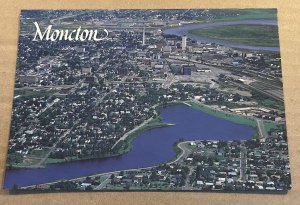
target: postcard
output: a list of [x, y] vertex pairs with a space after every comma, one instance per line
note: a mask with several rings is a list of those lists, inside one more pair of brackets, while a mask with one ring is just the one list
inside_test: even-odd
[[184, 9], [176, 10], [21, 10], [13, 109], [4, 183], [4, 189], [19, 191], [43, 192], [84, 191], [191, 191], [285, 193], [291, 188], [291, 184], [283, 92], [282, 72], [276, 9]]

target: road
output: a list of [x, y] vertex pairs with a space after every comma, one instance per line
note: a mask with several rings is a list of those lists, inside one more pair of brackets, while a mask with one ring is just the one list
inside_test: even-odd
[[[70, 128], [72, 129], [68, 129], [65, 133], [64, 131], [64, 134], [60, 136], [57, 142], [53, 144], [53, 146], [51, 147], [49, 152], [42, 158], [41, 159], [37, 164], [30, 166], [32, 168], [42, 167], [42, 164], [47, 160], [50, 155], [55, 149], [58, 143], [62, 141], [71, 131], [74, 127]], [[74, 124], [74, 125], [78, 123], [79, 121], [78, 119]]]
[[257, 122], [259, 133], [260, 138], [265, 139], [269, 136], [268, 135], [265, 128], [264, 123], [262, 119], [257, 119]]
[[[55, 104], [60, 101], [59, 99], [55, 99], [52, 103], [49, 104], [43, 109], [38, 112], [35, 117], [36, 117], [34, 120], [35, 123], [39, 122], [38, 121], [38, 117], [43, 113], [50, 108]], [[15, 135], [17, 135], [23, 133], [27, 128], [25, 127], [21, 127], [16, 133]]]
[[[184, 145], [189, 143], [192, 142], [196, 142], [194, 141], [185, 141], [177, 144], [177, 145], [182, 151], [182, 153], [175, 159], [170, 162], [169, 162], [165, 164], [169, 164], [176, 163], [185, 158], [190, 154], [190, 152]], [[90, 176], [90, 177], [94, 177], [98, 176], [102, 177], [105, 176], [109, 176], [112, 174], [117, 174], [122, 171], [126, 172], [133, 171], [138, 171], [146, 169], [150, 169], [159, 166], [157, 165], [155, 166], [151, 166], [147, 167], [130, 169], [124, 170], [120, 170], [109, 172], [99, 174], [91, 175]], [[103, 187], [109, 182], [108, 178], [102, 182], [97, 188], [99, 189]], [[82, 180], [86, 178], [86, 176], [82, 176], [84, 177], [73, 178], [75, 179], [70, 179], [70, 181], [73, 181]], [[41, 185], [50, 185], [56, 183], [57, 181], [53, 182], [52, 182], [40, 184]], [[21, 188], [33, 188], [37, 186], [35, 185], [31, 185], [29, 186], [25, 186]]]
[[39, 86], [25, 86], [21, 88], [15, 88], [16, 91], [29, 90], [34, 90], [49, 89], [58, 89], [56, 90], [63, 89], [67, 89], [71, 88], [76, 87], [76, 83], [75, 85], [51, 85], [41, 86], [43, 85]]
[[[72, 127], [71, 128], [66, 130], [58, 139], [53, 145], [50, 149], [48, 153], [43, 157], [41, 159], [39, 162], [33, 165], [28, 166], [28, 167], [33, 168], [37, 168], [42, 167], [42, 165], [47, 159], [50, 155], [55, 149], [58, 143], [62, 141], [74, 128], [80, 121], [80, 119], [77, 119], [74, 123]], [[54, 100], [53, 103], [52, 103], [46, 107], [47, 108], [43, 110], [43, 112], [38, 113], [37, 117], [44, 112], [54, 105], [56, 103], [60, 101], [61, 100]], [[82, 81], [79, 81], [76, 85], [76, 87], [73, 87], [70, 92], [70, 93], [74, 93], [77, 87], [79, 87], [81, 85]], [[38, 118], [36, 118], [35, 121], [36, 123], [38, 120]]]
[[52, 103], [48, 104], [45, 108], [38, 113], [37, 113], [36, 117], [40, 116], [40, 115], [50, 108], [55, 104], [61, 100], [57, 98], [58, 99], [55, 99]]
[[[103, 99], [113, 92], [113, 90], [115, 90], [119, 85], [120, 84], [124, 83], [124, 81], [125, 83], [128, 77], [123, 77], [120, 82], [113, 87], [110, 91], [106, 93], [96, 101], [95, 107], [97, 107], [99, 104], [100, 103], [104, 100]], [[135, 75], [132, 76], [135, 77]]]
[[[54, 19], [50, 19], [50, 23], [55, 25], [59, 25], [61, 21], [61, 20], [71, 18], [82, 15], [88, 12], [86, 11], [85, 11], [71, 15], [65, 15]], [[59, 22], [56, 22], [57, 21]]]
[[244, 182], [246, 181], [246, 177], [247, 165], [247, 152], [246, 147], [242, 146], [241, 148], [240, 157], [240, 179]]
[[[115, 149], [114, 148], [120, 141], [124, 140], [131, 134], [142, 127], [147, 124], [152, 120], [153, 120], [153, 117], [152, 117], [148, 119], [136, 127], [124, 134], [120, 139], [116, 141], [114, 145], [113, 145], [111, 149]], [[155, 105], [150, 108], [153, 108], [155, 111], [155, 108], [159, 105]], [[157, 115], [156, 111], [155, 112]]]
[[104, 188], [105, 186], [106, 188], [106, 185], [110, 182], [110, 178], [111, 174], [107, 174], [107, 175], [102, 176], [107, 178], [101, 183], [101, 184], [94, 188], [94, 190], [100, 190]]
[[143, 126], [147, 124], [152, 120], [153, 120], [153, 117], [152, 117], [148, 119], [133, 129], [123, 135], [120, 139], [116, 141], [114, 145], [113, 145], [111, 149], [114, 149], [117, 144], [121, 141], [124, 140], [131, 134], [142, 127]]
[[166, 78], [164, 82], [162, 84], [162, 88], [167, 89], [174, 83], [175, 75], [174, 75], [170, 73], [169, 73]]
[[[147, 124], [152, 120], [153, 120], [153, 117], [152, 117], [148, 119], [133, 129], [123, 135], [120, 139], [116, 141], [114, 145], [113, 145], [111, 149], [114, 149], [117, 144], [121, 141], [124, 140], [131, 134], [142, 127]], [[153, 106], [151, 107], [155, 109], [155, 108], [159, 105], [155, 105]], [[183, 103], [189, 106], [192, 106], [186, 103]], [[172, 125], [171, 123], [170, 125]]]
[[190, 186], [190, 181], [191, 177], [195, 170], [193, 166], [188, 166], [189, 170], [189, 172], [185, 181], [185, 186], [181, 188], [183, 189], [181, 190], [193, 190], [193, 188], [194, 187]]
[[185, 145], [192, 142], [196, 142], [194, 141], [183, 141], [185, 142], [181, 142], [177, 144], [177, 148], [178, 146], [182, 151], [180, 155], [174, 160], [172, 161], [167, 163], [167, 164], [171, 164], [176, 163], [186, 158], [187, 158], [187, 157], [190, 153], [190, 151]]
[[[80, 121], [82, 119], [77, 119], [73, 124], [73, 126], [69, 129], [66, 130], [53, 145], [50, 149], [50, 151], [37, 163], [33, 165], [27, 167], [33, 168], [42, 167], [42, 164], [47, 160], [50, 155], [55, 149], [58, 143], [62, 141], [76, 126]], [[96, 102], [95, 107], [97, 107], [103, 100], [106, 97], [110, 94], [113, 93], [111, 92], [119, 86], [117, 85], [108, 92], [102, 95]], [[77, 85], [75, 88], [74, 86], [70, 92], [71, 93], [75, 92], [76, 88], [83, 82], [81, 80]], [[127, 78], [128, 77], [124, 77], [121, 81], [121, 82], [125, 82]]]

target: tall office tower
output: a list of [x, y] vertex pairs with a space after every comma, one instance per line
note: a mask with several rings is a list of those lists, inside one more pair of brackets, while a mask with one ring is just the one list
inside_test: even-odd
[[185, 34], [182, 38], [182, 50], [186, 50], [187, 37]]

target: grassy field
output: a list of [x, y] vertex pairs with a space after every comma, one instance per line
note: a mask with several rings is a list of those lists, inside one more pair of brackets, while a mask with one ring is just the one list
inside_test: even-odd
[[248, 45], [258, 46], [277, 47], [279, 46], [278, 27], [270, 25], [247, 25], [241, 24], [243, 25], [234, 25], [222, 26], [204, 29], [199, 29], [188, 31], [195, 35], [206, 37], [219, 40], [235, 43], [240, 43]]
[[[254, 134], [253, 138], [257, 138], [258, 136], [258, 129], [256, 120], [255, 120], [252, 118], [242, 116], [234, 114], [226, 113], [221, 111], [217, 111], [208, 107], [208, 106], [203, 105], [196, 103], [192, 101], [187, 102], [194, 108], [202, 111], [214, 116], [225, 119], [238, 124], [241, 124], [250, 126], [256, 129], [255, 136]], [[283, 125], [281, 125], [274, 122], [266, 121], [264, 121], [265, 130], [268, 132], [272, 129], [276, 129]]]
[[[214, 9], [209, 12], [217, 17], [209, 21], [231, 21], [250, 20], [268, 19], [272, 19], [276, 20], [277, 18], [277, 14], [276, 9], [233, 9], [229, 10], [225, 9]], [[204, 17], [200, 17], [196, 19], [200, 21], [207, 20], [202, 18]]]
[[44, 149], [37, 150], [37, 149], [30, 152], [27, 156], [27, 157], [31, 157], [42, 158], [46, 156], [46, 155], [50, 150], [50, 148], [42, 148]]
[[267, 97], [257, 92], [251, 92], [252, 94], [252, 98], [256, 100], [254, 101], [257, 101], [258, 105], [264, 106], [265, 107], [277, 109], [283, 111], [284, 111], [284, 103], [280, 101], [272, 99], [273, 98]]
[[202, 105], [198, 103], [191, 101], [187, 102], [195, 109], [199, 110], [214, 116], [217, 117], [225, 119], [235, 123], [240, 124], [247, 125], [255, 128], [256, 126], [257, 128], [257, 123], [254, 119], [241, 116], [233, 114], [227, 113], [220, 111], [215, 110], [208, 107], [209, 106]]
[[265, 129], [268, 133], [271, 129], [277, 129], [281, 127], [282, 126], [284, 125], [280, 124], [282, 125], [278, 124], [277, 124], [273, 122], [267, 122], [265, 121], [264, 123]]
[[263, 99], [257, 100], [258, 104], [266, 107], [274, 108], [279, 110], [284, 111], [284, 106], [283, 102], [277, 101], [270, 98], [265, 98], [267, 99]]

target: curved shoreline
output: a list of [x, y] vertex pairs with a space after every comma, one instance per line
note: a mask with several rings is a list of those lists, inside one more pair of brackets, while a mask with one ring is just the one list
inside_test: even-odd
[[[134, 171], [146, 169], [151, 169], [160, 166], [161, 164], [157, 165], [147, 167], [137, 168], [125, 170], [119, 170], [111, 172], [107, 172], [103, 173], [95, 174], [88, 175], [75, 178], [66, 180], [67, 181], [73, 181], [83, 179], [87, 177], [93, 177], [102, 176], [110, 174], [114, 174], [118, 173], [122, 171], [126, 172], [129, 171]], [[182, 146], [182, 145], [188, 143], [193, 142], [195, 141], [182, 141], [184, 142], [180, 142], [175, 146], [180, 149], [180, 153], [177, 154], [174, 160], [172, 160], [169, 162], [164, 163], [162, 164], [167, 164], [169, 165], [177, 162], [182, 158], [183, 158], [186, 152], [186, 151]], [[64, 180], [59, 180], [55, 181], [46, 183], [38, 184], [39, 185], [51, 185]], [[25, 189], [28, 188], [33, 188], [37, 186], [35, 185], [28, 185], [30, 186], [26, 186], [20, 187]]]
[[[157, 129], [143, 133], [140, 138], [134, 141], [133, 149], [129, 152], [119, 157], [110, 157], [102, 159], [90, 160], [84, 160], [81, 162], [75, 162], [51, 164], [44, 169], [23, 169], [11, 170], [5, 174], [6, 182], [3, 188], [7, 189], [17, 182], [20, 187], [46, 183], [60, 180], [77, 178], [77, 176], [83, 176], [117, 171], [122, 170], [127, 170], [144, 167], [149, 167], [170, 162], [174, 156], [179, 153], [174, 153], [174, 149], [172, 148], [172, 144], [180, 139], [184, 139], [185, 141], [206, 140], [218, 140], [219, 138], [223, 140], [233, 140], [237, 138], [240, 140], [251, 138], [254, 132], [250, 126], [239, 126], [235, 123], [232, 123], [223, 119], [208, 114], [208, 113], [193, 111], [193, 107], [185, 105], [186, 106], [172, 107], [165, 108], [163, 116], [167, 118], [161, 123], [178, 123], [183, 127], [178, 130], [179, 125], [173, 126], [169, 129], [165, 128], [161, 128], [165, 138], [161, 142], [160, 146], [157, 146], [157, 139], [161, 139]], [[190, 128], [185, 125], [190, 125], [191, 121], [183, 120], [183, 113], [190, 117], [193, 116], [194, 122], [198, 122], [205, 119], [208, 124], [213, 123], [218, 123], [219, 129], [207, 130], [200, 136], [197, 134], [187, 136]], [[238, 132], [249, 133], [242, 137], [241, 135], [231, 136], [230, 131], [234, 127]], [[169, 113], [174, 113], [174, 109], [176, 109], [175, 115]], [[47, 174], [55, 171], [55, 173], [49, 175]], [[166, 149], [167, 145], [171, 149]], [[70, 171], [76, 169], [76, 172]], [[149, 158], [144, 158], [145, 155]], [[78, 169], [77, 167], [82, 167]]]
[[[54, 162], [47, 162], [39, 167], [33, 166], [21, 166], [15, 165], [10, 168], [10, 170], [19, 169], [31, 169], [44, 168], [51, 164], [58, 164], [74, 162], [79, 161], [103, 159], [121, 156], [127, 153], [131, 150], [132, 146], [132, 141], [140, 134], [144, 132], [152, 129], [170, 126], [175, 125], [171, 123], [163, 123], [162, 120], [163, 120], [159, 110], [166, 105], [159, 104], [154, 107], [158, 116], [156, 117], [151, 117], [133, 129], [124, 134], [123, 137], [118, 140], [118, 142], [124, 142], [129, 146], [125, 148], [127, 149], [120, 150], [119, 149], [117, 153], [104, 155], [99, 157], [75, 158], [70, 158], [66, 160], [54, 159], [53, 158]], [[255, 128], [257, 128], [256, 120], [253, 118], [227, 112], [221, 110], [217, 110], [209, 106], [199, 102], [192, 100], [186, 101], [176, 101], [168, 102], [166, 106], [176, 105], [180, 105], [180, 104], [188, 106], [200, 111], [207, 113], [218, 118], [224, 119], [236, 124], [245, 125]], [[226, 117], [216, 115], [215, 113], [224, 113], [225, 115], [234, 116], [238, 118], [242, 118], [249, 122], [247, 123], [239, 121], [238, 122], [229, 118], [228, 116]], [[117, 141], [111, 149], [113, 150], [117, 143]], [[169, 160], [173, 160], [176, 156], [174, 158]], [[206, 107], [208, 110], [207, 112]]]
[[247, 45], [240, 43], [233, 43], [224, 41], [200, 36], [194, 35], [189, 32], [190, 30], [199, 29], [210, 28], [222, 26], [237, 25], [243, 24], [254, 25], [272, 25], [277, 26], [278, 24], [276, 20], [245, 20], [243, 21], [235, 21], [221, 22], [205, 23], [191, 24], [183, 26], [175, 27], [166, 29], [162, 32], [165, 34], [170, 35], [182, 36], [185, 35], [189, 38], [196, 41], [200, 42], [209, 43], [213, 43], [227, 47], [228, 47], [253, 50], [266, 51], [279, 52], [279, 47], [269, 47], [253, 46]]
[[[155, 106], [156, 111], [159, 115], [156, 117], [151, 117], [138, 126], [124, 134], [122, 138], [117, 141], [122, 141], [127, 144], [129, 144], [127, 148], [123, 150], [119, 150], [117, 153], [104, 155], [99, 157], [75, 158], [70, 158], [66, 160], [53, 159], [53, 162], [47, 162], [39, 167], [33, 166], [21, 166], [15, 165], [10, 168], [10, 170], [19, 169], [29, 169], [44, 168], [48, 165], [53, 164], [57, 164], [73, 162], [79, 161], [90, 160], [103, 159], [113, 157], [117, 157], [127, 153], [131, 150], [131, 145], [133, 140], [141, 133], [152, 129], [170, 126], [175, 125], [171, 123], [163, 123], [160, 115], [159, 110], [164, 106], [161, 104]], [[248, 117], [220, 110], [215, 109], [209, 106], [199, 102], [192, 100], [186, 101], [175, 101], [167, 103], [168, 106], [173, 105], [181, 105], [179, 104], [185, 105], [209, 114], [218, 118], [224, 119], [232, 122], [237, 124], [246, 125], [255, 128], [257, 128], [256, 118]], [[234, 116], [232, 117], [242, 118], [248, 121], [248, 123], [243, 122], [239, 121], [239, 122], [231, 119], [228, 116]], [[214, 113], [221, 113], [228, 115], [227, 117], [219, 116]], [[268, 123], [274, 123], [270, 122], [266, 121]], [[111, 149], [115, 148], [113, 146]]]

